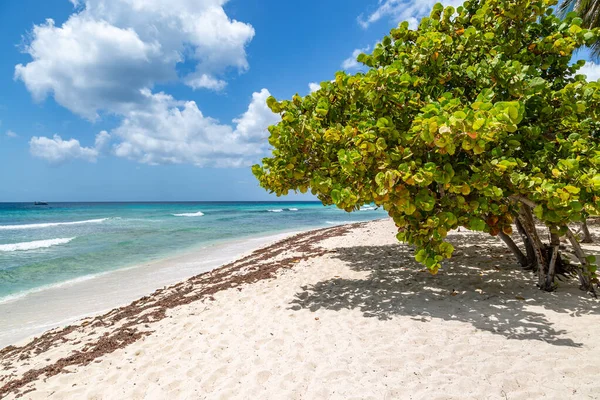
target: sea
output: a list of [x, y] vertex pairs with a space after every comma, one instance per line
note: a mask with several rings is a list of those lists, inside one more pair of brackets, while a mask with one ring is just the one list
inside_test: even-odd
[[199, 202], [125, 203], [51, 203], [44, 205], [29, 203], [0, 203], [0, 347], [91, 313], [102, 311], [132, 300], [160, 287], [214, 268], [256, 248], [295, 232], [316, 228], [384, 218], [388, 214], [373, 206], [363, 206], [361, 210], [350, 213], [315, 202]]

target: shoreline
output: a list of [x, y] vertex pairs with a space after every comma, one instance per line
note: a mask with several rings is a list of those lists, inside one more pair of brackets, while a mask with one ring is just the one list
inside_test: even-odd
[[[43, 286], [4, 297], [0, 302], [0, 325], [3, 329], [0, 333], [0, 350], [6, 346], [18, 344], [46, 331], [72, 323], [91, 315], [101, 314], [114, 308], [122, 306], [159, 288], [169, 286], [203, 272], [209, 271], [236, 260], [264, 247], [275, 243], [289, 236], [313, 230], [309, 228], [304, 230], [296, 230], [277, 232], [268, 232], [264, 235], [243, 237], [208, 243], [201, 243], [178, 252], [170, 253], [163, 258], [115, 269]], [[113, 290], [113, 296], [108, 298], [100, 293], [107, 288]], [[79, 310], [70, 309], [73, 303], [86, 306]], [[126, 282], [137, 282], [138, 286], [126, 287]], [[52, 315], [52, 310], [66, 310], [70, 311]], [[14, 318], [18, 315], [20, 320]]]
[[594, 331], [600, 322], [600, 305], [578, 290], [576, 280], [565, 281], [556, 293], [544, 293], [535, 288], [534, 276], [517, 268], [511, 254], [497, 238], [467, 231], [448, 234], [457, 251], [435, 277], [414, 262], [410, 247], [397, 243], [393, 221], [379, 220], [307, 231], [272, 243], [228, 264], [164, 288], [101, 315], [89, 317], [73, 325], [49, 331], [31, 341], [0, 350], [0, 397], [37, 399], [104, 398], [353, 398], [524, 399], [545, 397], [558, 398], [594, 396], [600, 364], [593, 355], [600, 350]]
[[[218, 292], [265, 279], [273, 278], [279, 269], [293, 267], [297, 262], [324, 254], [323, 250], [311, 249], [311, 245], [325, 238], [342, 235], [350, 229], [369, 222], [359, 222], [354, 224], [315, 229], [290, 235], [258, 248], [250, 253], [240, 257], [229, 263], [202, 273], [170, 286], [159, 289], [124, 306], [114, 308], [106, 313], [81, 319], [74, 324], [49, 330], [40, 335], [0, 349], [0, 361], [10, 358], [26, 360], [33, 354], [37, 355], [45, 353], [54, 346], [66, 347], [69, 341], [68, 337], [72, 332], [90, 327], [100, 330], [108, 327], [108, 331], [104, 332], [91, 340], [93, 344], [87, 343], [83, 351], [76, 350], [70, 357], [62, 358], [50, 365], [27, 372], [21, 379], [5, 381], [6, 376], [0, 376], [0, 396], [11, 394], [24, 395], [28, 390], [19, 393], [19, 389], [43, 375], [49, 377], [64, 371], [67, 366], [86, 365], [102, 356], [123, 348], [151, 334], [148, 324], [157, 322], [167, 318], [166, 310], [198, 301], [214, 300], [213, 295]], [[277, 259], [277, 257], [294, 246], [303, 255], [290, 258]], [[198, 285], [206, 287], [194, 296], [185, 296], [196, 290]], [[267, 260], [260, 268], [252, 266], [253, 262]], [[74, 347], [81, 347], [81, 340], [74, 342], [68, 344]], [[90, 335], [96, 335], [95, 331]]]

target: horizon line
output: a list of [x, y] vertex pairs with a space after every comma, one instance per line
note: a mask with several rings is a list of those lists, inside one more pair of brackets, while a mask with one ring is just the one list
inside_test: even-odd
[[[87, 200], [67, 201], [61, 200], [63, 201], [43, 201], [49, 204], [72, 203], [323, 203], [318, 200], [239, 200]], [[0, 204], [32, 204], [37, 201], [0, 201]]]

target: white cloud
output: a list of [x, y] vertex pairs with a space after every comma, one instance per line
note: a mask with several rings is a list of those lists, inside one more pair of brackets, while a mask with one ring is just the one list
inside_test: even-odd
[[30, 153], [35, 157], [40, 158], [52, 164], [58, 165], [70, 160], [76, 159], [80, 159], [91, 162], [95, 162], [107, 144], [111, 137], [107, 132], [103, 131], [96, 136], [95, 148], [81, 146], [80, 142], [76, 139], [64, 140], [58, 135], [54, 135], [53, 138], [41, 137], [32, 137], [29, 143], [30, 147]]
[[595, 63], [591, 61], [586, 61], [586, 63], [583, 67], [579, 69], [577, 73], [579, 74], [586, 75], [588, 81], [595, 81], [599, 79], [600, 79], [600, 65]]
[[436, 3], [440, 2], [446, 6], [450, 5], [456, 7], [463, 4], [465, 0], [447, 0], [443, 1], [435, 0], [379, 0], [377, 9], [366, 16], [360, 15], [357, 20], [360, 25], [364, 28], [368, 28], [370, 24], [374, 23], [384, 18], [391, 18], [395, 24], [404, 21], [408, 21], [412, 29], [416, 28], [420, 19], [425, 16], [429, 15], [433, 7]]
[[320, 84], [314, 82], [310, 82], [308, 86], [311, 93], [315, 92], [321, 89], [321, 88]]
[[23, 81], [36, 100], [41, 101], [51, 94], [58, 103], [75, 113], [92, 120], [97, 118], [100, 111], [124, 114], [146, 99], [140, 95], [142, 89], [151, 88], [157, 83], [178, 79], [176, 65], [185, 61], [194, 65], [195, 71], [182, 79], [193, 88], [223, 89], [225, 82], [222, 77], [231, 68], [242, 72], [248, 69], [245, 47], [254, 36], [253, 26], [229, 18], [222, 7], [227, 0], [88, 0], [71, 2], [79, 6], [64, 24], [58, 26], [50, 19], [43, 24], [35, 25], [24, 51], [34, 59], [26, 65], [20, 64], [15, 67], [15, 78]]
[[5, 135], [10, 138], [15, 138], [19, 136], [14, 132], [15, 131], [9, 130], [7, 131], [6, 131]]
[[345, 70], [350, 70], [359, 68], [362, 65], [355, 59], [362, 53], [364, 53], [370, 50], [370, 46], [366, 46], [368, 47], [357, 49], [353, 51], [351, 56], [346, 59], [342, 62], [341, 67]]
[[145, 43], [132, 29], [121, 29], [113, 26], [104, 21], [88, 20], [78, 16], [70, 18], [61, 28], [56, 27], [53, 20], [49, 20], [43, 25], [35, 26], [33, 33], [34, 39], [26, 51], [35, 59], [28, 64], [16, 66], [15, 77], [22, 80], [37, 101], [41, 101], [49, 94], [53, 94], [56, 101], [73, 112], [89, 119], [96, 119], [98, 110], [102, 109], [115, 112], [140, 101], [139, 88], [152, 85], [156, 81], [162, 81], [174, 77], [168, 63], [159, 60], [162, 52], [160, 43]]
[[233, 125], [225, 124], [204, 115], [193, 101], [184, 102], [175, 100], [172, 96], [162, 93], [154, 94], [148, 91], [142, 94], [147, 97], [148, 108], [130, 112], [120, 126], [113, 131], [113, 136], [118, 136], [122, 141], [113, 148], [116, 155], [151, 165], [162, 164], [176, 164], [187, 163], [199, 166], [236, 167], [248, 165], [256, 161], [267, 150], [268, 144], [265, 139], [268, 135], [267, 127], [279, 121], [279, 115], [273, 114], [266, 105], [266, 99], [271, 95], [266, 88], [253, 94], [251, 102], [246, 112], [233, 121]]
[[104, 131], [101, 131], [100, 133], [96, 135], [95, 142], [95, 149], [99, 151], [100, 152], [102, 152], [107, 149], [109, 144], [111, 140], [111, 136], [108, 132]]
[[[31, 154], [53, 163], [60, 163], [72, 159], [95, 161], [102, 152], [110, 150], [113, 154], [147, 164], [188, 163], [197, 165], [242, 166], [256, 160], [266, 149], [267, 126], [280, 119], [266, 107], [267, 89], [254, 93], [247, 111], [230, 124], [224, 124], [203, 114], [195, 102], [178, 100], [169, 94], [153, 92], [153, 88], [160, 83], [177, 81], [196, 89], [223, 90], [226, 86], [227, 74], [232, 71], [243, 72], [249, 68], [245, 49], [255, 34], [252, 25], [230, 19], [222, 7], [229, 0], [71, 0], [76, 10], [60, 27], [50, 20], [34, 27], [24, 51], [32, 57], [32, 62], [15, 66], [15, 78], [23, 82], [36, 100], [41, 101], [50, 96], [67, 109], [89, 120], [95, 120], [105, 113], [115, 115], [123, 120], [111, 133], [101, 132], [96, 137], [94, 147], [83, 147], [77, 139], [64, 140], [56, 134], [53, 138], [35, 137], [30, 140]], [[179, 76], [177, 66], [184, 62], [193, 72]]]
[[190, 77], [186, 80], [186, 84], [194, 89], [199, 89], [203, 88], [210, 89], [218, 91], [223, 89], [228, 83], [223, 80], [219, 80], [205, 74], [200, 75], [202, 76], [195, 76]]

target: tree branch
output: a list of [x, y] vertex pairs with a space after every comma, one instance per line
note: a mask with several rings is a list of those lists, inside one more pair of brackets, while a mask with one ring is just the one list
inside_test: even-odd
[[537, 207], [537, 204], [534, 202], [522, 196], [516, 195], [512, 195], [514, 196], [509, 196], [509, 199], [520, 202], [528, 206], [533, 208]]

